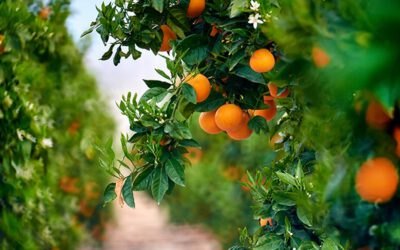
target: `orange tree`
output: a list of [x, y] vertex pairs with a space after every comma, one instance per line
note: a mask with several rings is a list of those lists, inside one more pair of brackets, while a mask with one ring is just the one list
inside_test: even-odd
[[[261, 227], [250, 235], [246, 228], [241, 230], [240, 243], [232, 249], [352, 249], [360, 247], [393, 249], [400, 244], [399, 217], [396, 212], [398, 176], [398, 129], [398, 101], [400, 94], [399, 75], [395, 66], [400, 54], [398, 47], [399, 37], [394, 31], [400, 20], [397, 14], [400, 4], [389, 1], [372, 1], [366, 2], [345, 0], [317, 2], [309, 0], [260, 0], [170, 1], [164, 0], [116, 1], [98, 8], [99, 16], [88, 31], [96, 30], [109, 48], [101, 59], [112, 58], [116, 66], [122, 58], [138, 59], [142, 53], [137, 49], [147, 49], [156, 53], [170, 50], [171, 58], [164, 55], [169, 73], [157, 70], [165, 81], [144, 80], [149, 89], [141, 98], [127, 94], [118, 106], [130, 121], [132, 134], [121, 138], [124, 157], [132, 163], [133, 167], [120, 160], [117, 166], [110, 146], [104, 150], [101, 166], [118, 179], [119, 185], [111, 184], [106, 188], [104, 199], [108, 202], [121, 195], [129, 206], [135, 206], [132, 191], [149, 190], [157, 203], [177, 185], [184, 186], [185, 147], [200, 146], [192, 137], [187, 120], [196, 112], [212, 112], [201, 115], [200, 125], [206, 132], [213, 134], [224, 131], [233, 139], [242, 140], [254, 133], [266, 133], [277, 152], [275, 161], [249, 177], [249, 187], [254, 201], [254, 218], [260, 218]], [[124, 176], [119, 167], [130, 169], [131, 174]], [[202, 80], [193, 82], [199, 76]]]
[[[94, 79], [85, 72], [82, 61], [82, 52], [77, 49], [66, 29], [65, 22], [68, 15], [68, 1], [51, 1], [48, 6], [44, 6], [41, 1], [18, 0], [14, 1], [5, 0], [0, 3], [0, 184], [0, 249], [75, 249], [82, 239], [91, 235], [100, 241], [107, 216], [106, 210], [99, 209], [100, 183], [106, 182], [107, 176], [103, 173], [88, 173], [88, 169], [97, 164], [95, 150], [92, 145], [98, 135], [111, 136], [113, 126], [110, 117], [102, 111], [104, 104], [100, 99]], [[97, 126], [101, 122], [103, 126]]]

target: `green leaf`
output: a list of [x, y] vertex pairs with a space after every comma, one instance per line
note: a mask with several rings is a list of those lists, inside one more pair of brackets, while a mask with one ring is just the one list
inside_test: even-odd
[[209, 97], [204, 101], [200, 103], [196, 104], [195, 109], [198, 112], [205, 112], [214, 110], [218, 108], [226, 102], [226, 101], [222, 95], [214, 91], [212, 91]]
[[101, 60], [107, 60], [111, 57], [113, 53], [113, 49], [115, 45], [114, 43], [113, 45], [111, 45], [107, 52], [104, 53], [100, 59]]
[[113, 62], [116, 67], [120, 62], [121, 58], [121, 53], [122, 51], [121, 46], [119, 46], [114, 56]]
[[192, 147], [201, 148], [200, 144], [194, 140], [192, 139], [187, 139], [179, 141], [179, 145], [186, 147]]
[[155, 80], [144, 80], [145, 83], [147, 87], [152, 88], [160, 88], [167, 89], [171, 87], [171, 84], [167, 82]]
[[237, 67], [236, 68], [233, 72], [234, 74], [238, 76], [246, 79], [250, 81], [255, 83], [266, 84], [266, 82], [261, 74], [254, 71], [247, 65], [241, 65]]
[[99, 26], [98, 25], [97, 23], [92, 23], [90, 28], [83, 32], [80, 37], [82, 38], [83, 37], [89, 34], [95, 29]]
[[297, 182], [295, 178], [291, 175], [287, 173], [280, 172], [276, 172], [276, 174], [281, 181], [285, 183], [290, 185], [297, 186]]
[[152, 5], [154, 9], [161, 13], [163, 12], [164, 6], [164, 0], [152, 0]]
[[229, 71], [232, 71], [241, 60], [246, 56], [245, 51], [246, 50], [240, 50], [240, 51], [233, 56], [232, 56], [228, 62]]
[[243, 11], [244, 10], [249, 8], [249, 1], [241, 0], [232, 0], [230, 6], [230, 18], [233, 18], [239, 16]]
[[267, 133], [269, 130], [267, 122], [264, 117], [258, 116], [254, 116], [248, 123], [248, 125], [249, 129], [250, 129], [256, 132], [256, 133], [260, 133], [262, 131], [265, 133]]
[[191, 139], [192, 137], [191, 133], [187, 124], [185, 123], [181, 123], [177, 122], [171, 123], [172, 122], [168, 123], [167, 123], [164, 129], [164, 132], [170, 134], [171, 136], [172, 137], [179, 140], [184, 139]]
[[174, 8], [170, 8], [168, 11], [170, 15], [169, 16], [167, 20], [167, 25], [176, 33], [179, 38], [184, 38], [185, 36], [184, 32], [189, 32], [190, 30], [190, 25], [186, 16], [186, 13], [183, 8], [179, 8], [175, 7]]
[[296, 211], [297, 213], [298, 218], [306, 225], [308, 226], [312, 226], [311, 220], [312, 222], [312, 214], [311, 214], [304, 208], [300, 206], [298, 206]]
[[181, 186], [185, 186], [184, 181], [184, 169], [182, 165], [179, 162], [172, 158], [171, 158], [167, 160], [165, 165], [165, 169], [168, 176], [173, 182]]
[[155, 102], [160, 102], [164, 99], [167, 94], [168, 93], [166, 89], [158, 87], [156, 87], [148, 90], [144, 93], [140, 99], [140, 103], [142, 101], [147, 101], [153, 99], [157, 101]]
[[208, 54], [208, 42], [207, 38], [201, 35], [195, 34], [188, 36], [179, 42], [176, 47], [177, 53], [183, 54], [186, 53], [182, 59], [185, 63], [191, 66], [199, 64], [204, 60], [205, 60]]
[[196, 103], [196, 93], [193, 87], [190, 85], [186, 83], [183, 83], [182, 86], [182, 93], [185, 98], [190, 102], [194, 104]]
[[152, 178], [153, 168], [151, 167], [144, 168], [143, 166], [144, 169], [139, 174], [138, 173], [134, 179], [133, 184], [133, 190], [138, 191], [150, 189], [150, 185]]
[[339, 250], [339, 247], [337, 243], [333, 240], [329, 238], [328, 238], [324, 240], [321, 250]]
[[159, 69], [155, 69], [155, 70], [159, 75], [168, 80], [170, 80], [170, 78], [163, 70]]
[[103, 199], [103, 205], [105, 205], [110, 202], [111, 202], [116, 199], [117, 195], [115, 192], [115, 188], [116, 184], [114, 183], [110, 183], [106, 188], [104, 192]]
[[293, 193], [289, 193], [280, 191], [275, 191], [277, 192], [274, 192], [272, 196], [273, 196], [273, 200], [277, 203], [281, 205], [289, 206], [293, 206], [297, 204], [296, 203], [293, 198]]
[[128, 206], [134, 208], [135, 206], [134, 198], [133, 193], [133, 187], [132, 174], [125, 179], [125, 180], [124, 184], [122, 188], [122, 195], [125, 202]]
[[151, 189], [153, 197], [157, 202], [159, 205], [165, 194], [168, 189], [168, 177], [163, 168], [157, 167], [159, 168], [154, 169]]

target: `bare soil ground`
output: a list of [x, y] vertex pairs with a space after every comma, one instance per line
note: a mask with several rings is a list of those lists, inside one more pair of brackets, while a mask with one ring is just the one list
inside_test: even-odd
[[[172, 225], [168, 223], [166, 210], [164, 211], [152, 200], [144, 194], [135, 193], [135, 198], [136, 208], [132, 209], [126, 206], [122, 208], [115, 206], [115, 221], [108, 227], [105, 238], [103, 249], [108, 250], [193, 250], [220, 250], [222, 249], [219, 243], [210, 232], [207, 232], [202, 226], [184, 225]], [[80, 250], [92, 250], [93, 248], [85, 247]]]

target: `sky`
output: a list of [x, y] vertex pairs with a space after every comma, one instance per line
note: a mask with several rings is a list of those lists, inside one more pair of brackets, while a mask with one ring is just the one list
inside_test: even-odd
[[[91, 45], [85, 57], [85, 64], [87, 68], [97, 80], [99, 87], [106, 99], [110, 107], [116, 118], [119, 132], [127, 132], [129, 127], [128, 120], [121, 115], [115, 103], [120, 101], [122, 96], [129, 92], [143, 94], [146, 89], [143, 79], [161, 79], [154, 70], [155, 68], [166, 69], [164, 59], [155, 55], [149, 51], [143, 51], [142, 57], [135, 61], [131, 58], [125, 59], [121, 59], [121, 63], [117, 66], [113, 65], [112, 60], [104, 61], [99, 60], [103, 54], [107, 49], [102, 42], [99, 35], [95, 32], [90, 35], [91, 39]], [[100, 6], [103, 0], [72, 0], [71, 9], [71, 15], [67, 21], [67, 26], [76, 43], [82, 43], [80, 36], [90, 25], [90, 23], [96, 19], [97, 13], [95, 6]], [[109, 0], [103, 2], [110, 2]]]

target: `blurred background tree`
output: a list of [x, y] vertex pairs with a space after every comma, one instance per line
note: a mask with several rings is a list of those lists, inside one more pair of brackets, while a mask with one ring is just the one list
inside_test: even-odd
[[95, 81], [86, 71], [82, 62], [83, 53], [76, 48], [65, 27], [65, 21], [69, 14], [69, 1], [52, 1], [47, 5], [43, 5], [41, 1], [6, 1], [0, 3], [0, 39], [0, 169], [1, 174], [0, 209], [0, 244], [2, 249], [75, 249], [83, 239], [101, 242], [103, 235], [104, 227], [110, 216], [109, 210], [100, 208], [102, 185], [108, 178], [99, 171], [91, 172], [97, 166], [97, 154], [92, 146], [97, 140], [107, 138], [113, 134], [113, 123], [109, 115], [105, 112], [105, 102], [100, 98]]

